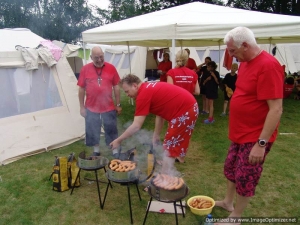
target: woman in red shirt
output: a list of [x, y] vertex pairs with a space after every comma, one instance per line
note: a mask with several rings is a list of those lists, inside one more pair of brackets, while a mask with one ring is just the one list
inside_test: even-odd
[[190, 92], [191, 94], [195, 95], [199, 95], [200, 93], [200, 89], [198, 81], [198, 76], [195, 71], [194, 71], [190, 69], [185, 66], [188, 59], [188, 54], [185, 50], [181, 50], [177, 52], [176, 57], [176, 62], [177, 64], [175, 68], [168, 71], [167, 76], [167, 82], [183, 88]]
[[163, 61], [159, 63], [158, 68], [158, 73], [160, 76], [160, 81], [165, 82], [167, 82], [167, 75], [166, 75], [168, 71], [172, 68], [172, 61], [171, 63], [169, 55], [168, 53], [164, 53], [163, 56]]

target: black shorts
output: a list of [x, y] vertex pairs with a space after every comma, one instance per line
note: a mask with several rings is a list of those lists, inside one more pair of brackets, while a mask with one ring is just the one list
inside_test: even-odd
[[229, 101], [231, 98], [232, 97], [229, 98], [226, 91], [223, 91], [224, 95], [224, 99], [225, 101]]

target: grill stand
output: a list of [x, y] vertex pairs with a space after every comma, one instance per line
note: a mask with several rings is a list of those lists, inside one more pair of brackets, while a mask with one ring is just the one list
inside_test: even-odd
[[101, 210], [102, 209], [104, 208], [104, 205], [109, 186], [112, 188], [112, 185], [109, 179], [108, 180], [106, 189], [103, 201], [102, 203], [101, 196], [99, 182], [103, 182], [98, 180], [98, 176], [97, 171], [101, 169], [104, 169], [105, 174], [106, 172], [105, 165], [95, 168], [80, 168], [79, 170], [73, 186], [71, 191], [70, 195], [72, 195], [75, 185], [76, 182], [79, 177], [80, 173], [81, 170], [90, 171], [94, 171], [95, 173], [96, 180], [95, 180], [97, 184], [98, 196]]
[[178, 225], [177, 207], [178, 205], [175, 203], [178, 201], [180, 202], [180, 206], [182, 211], [183, 218], [185, 218], [185, 215], [182, 203], [182, 199], [186, 197], [188, 194], [188, 187], [186, 190], [186, 194], [182, 198], [173, 200], [168, 200], [170, 201], [165, 200], [161, 200], [157, 194], [153, 194], [152, 195], [150, 186], [148, 186], [148, 194], [150, 195], [150, 199], [146, 212], [143, 223], [143, 225], [145, 225], [147, 217], [151, 204], [153, 198], [154, 198], [158, 201], [168, 203], [173, 203], [174, 207], [175, 215], [176, 225]]
[[[129, 203], [130, 217], [131, 224], [133, 224], [133, 220], [132, 211], [131, 203], [130, 186], [132, 184], [134, 184], [136, 187], [140, 202], [142, 200], [141, 197], [138, 187], [139, 179], [138, 177], [131, 181], [125, 181], [117, 180], [113, 179], [108, 176], [108, 173], [106, 173], [106, 175], [108, 179], [109, 180], [113, 182], [118, 183], [122, 186], [127, 186], [128, 199]], [[106, 191], [104, 199], [106, 198], [107, 192], [107, 191]], [[108, 190], [108, 188], [106, 189]]]

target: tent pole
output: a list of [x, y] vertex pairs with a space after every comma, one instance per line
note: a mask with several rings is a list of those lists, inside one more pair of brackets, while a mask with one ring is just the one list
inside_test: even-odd
[[[129, 60], [129, 65], [130, 73], [131, 75], [131, 64], [130, 53], [129, 42], [127, 41], [128, 54], [129, 58], [128, 56]], [[131, 98], [129, 98], [130, 104], [133, 105], [133, 99]]]
[[130, 53], [129, 42], [127, 40], [128, 53], [129, 59], [129, 63], [130, 75], [131, 73], [131, 64]]
[[219, 69], [218, 67], [219, 71], [219, 75], [221, 75], [221, 70], [220, 72], [221, 64], [221, 60], [220, 47], [220, 40], [219, 42]]
[[172, 66], [174, 69], [176, 64], [175, 63], [175, 53], [176, 55], [175, 50], [175, 46], [176, 48], [175, 43], [175, 39], [172, 39], [172, 54], [173, 52], [172, 57]]
[[88, 64], [87, 63], [86, 59], [86, 55], [85, 42], [83, 42], [83, 49], [84, 53], [83, 51], [84, 55], [83, 53], [84, 57], [84, 65]]

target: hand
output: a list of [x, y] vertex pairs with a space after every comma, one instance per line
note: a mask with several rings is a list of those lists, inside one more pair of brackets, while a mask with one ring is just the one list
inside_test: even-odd
[[122, 142], [117, 139], [119, 138], [116, 139], [109, 144], [112, 150], [115, 149], [119, 148], [119, 147], [121, 143]]
[[265, 152], [265, 147], [261, 147], [257, 144], [255, 144], [252, 149], [249, 156], [249, 163], [253, 165], [259, 164], [263, 161]]
[[122, 111], [122, 107], [120, 106], [116, 106], [115, 108], [117, 112], [117, 115], [120, 115]]
[[81, 107], [80, 110], [80, 115], [85, 118], [86, 116], [86, 109], [83, 107]]

